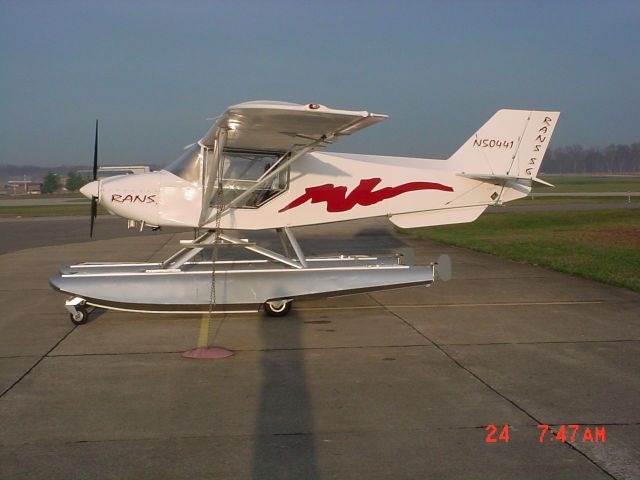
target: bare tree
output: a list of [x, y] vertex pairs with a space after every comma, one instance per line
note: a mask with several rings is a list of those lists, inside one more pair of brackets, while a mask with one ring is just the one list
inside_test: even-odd
[[640, 141], [629, 145], [612, 144], [603, 148], [599, 147], [591, 147], [586, 149], [581, 145], [574, 145], [548, 149], [542, 168], [544, 173], [575, 173], [579, 174], [594, 173], [619, 174], [628, 173], [640, 173]]

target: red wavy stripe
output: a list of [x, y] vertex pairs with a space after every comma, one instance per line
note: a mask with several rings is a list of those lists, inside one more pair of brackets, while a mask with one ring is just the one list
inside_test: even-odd
[[437, 183], [429, 182], [411, 182], [393, 187], [385, 187], [376, 191], [372, 190], [381, 182], [381, 178], [361, 179], [351, 193], [347, 196], [347, 187], [328, 184], [305, 188], [305, 193], [278, 211], [283, 212], [297, 207], [309, 201], [313, 204], [322, 202], [326, 202], [327, 212], [341, 212], [351, 210], [355, 205], [369, 206], [411, 191], [424, 190], [438, 190], [452, 192], [454, 188]]

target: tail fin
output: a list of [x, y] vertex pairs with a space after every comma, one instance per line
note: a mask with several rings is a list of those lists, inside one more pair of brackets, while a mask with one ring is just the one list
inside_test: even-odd
[[448, 159], [462, 175], [475, 178], [512, 179], [539, 181], [536, 177], [559, 116], [559, 112], [554, 112], [502, 109], [497, 112]]

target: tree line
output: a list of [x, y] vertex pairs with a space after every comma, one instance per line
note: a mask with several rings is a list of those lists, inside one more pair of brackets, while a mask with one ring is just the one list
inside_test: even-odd
[[598, 173], [609, 174], [617, 174], [640, 173], [640, 141], [629, 145], [612, 144], [605, 147], [592, 147], [586, 148], [581, 145], [574, 145], [548, 149], [542, 167], [543, 173], [551, 174], [555, 173], [584, 174]]
[[[64, 185], [67, 190], [73, 192], [78, 190], [87, 183], [91, 179], [79, 175], [74, 171], [69, 172]], [[42, 193], [54, 193], [62, 187], [62, 183], [60, 178], [57, 174], [50, 172], [43, 178]]]
[[[605, 147], [585, 147], [581, 145], [573, 145], [548, 149], [542, 167], [542, 173], [551, 174], [640, 174], [640, 141], [629, 145], [617, 144], [612, 144]], [[54, 192], [62, 187], [60, 176], [69, 171], [65, 186], [69, 191], [76, 191], [86, 183], [89, 179], [76, 173], [84, 167], [59, 166], [51, 168], [36, 166], [0, 165], [0, 179], [4, 180], [8, 177], [20, 177], [27, 175], [33, 178], [43, 178], [43, 193]], [[157, 169], [160, 167], [155, 165], [151, 169]]]

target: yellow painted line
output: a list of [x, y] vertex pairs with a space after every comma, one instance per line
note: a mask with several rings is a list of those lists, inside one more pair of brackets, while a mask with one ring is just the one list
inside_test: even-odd
[[197, 343], [197, 348], [204, 348], [208, 346], [209, 336], [209, 317], [208, 313], [202, 315], [200, 325], [199, 333]]
[[563, 305], [601, 304], [605, 302], [601, 300], [597, 300], [595, 301], [561, 301], [539, 302], [526, 302], [482, 303], [458, 304], [442, 304], [420, 305], [390, 305], [386, 308], [419, 308], [426, 307], [430, 308], [445, 307], [491, 307], [498, 306], [496, 307], [505, 306], [540, 306]]
[[490, 307], [513, 306], [540, 306], [563, 305], [601, 304], [606, 302], [600, 300], [593, 301], [562, 301], [540, 302], [516, 302], [494, 303], [480, 303], [458, 304], [428, 304], [400, 305], [382, 305], [360, 306], [347, 306], [325, 307], [297, 307], [296, 311], [337, 310], [360, 310], [379, 309], [384, 308], [388, 309], [401, 308], [433, 308], [470, 307]]

